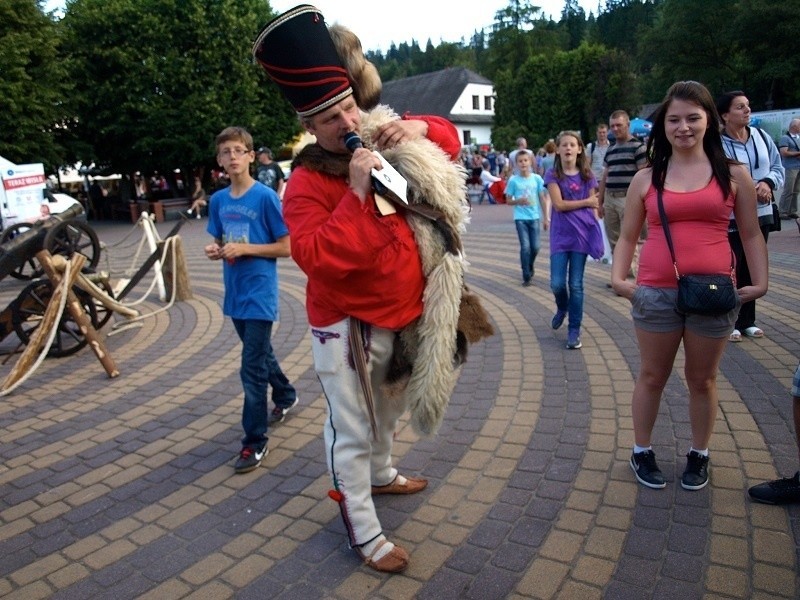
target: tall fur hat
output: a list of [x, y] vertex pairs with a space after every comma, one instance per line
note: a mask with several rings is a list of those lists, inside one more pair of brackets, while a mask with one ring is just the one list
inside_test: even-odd
[[319, 10], [310, 5], [299, 5], [270, 21], [259, 34], [253, 46], [253, 54], [256, 60], [278, 86], [300, 116], [308, 117], [323, 111], [349, 96], [353, 95], [360, 109], [369, 110], [378, 104], [382, 85], [377, 70], [364, 56], [360, 40], [351, 30], [337, 24], [329, 28]]

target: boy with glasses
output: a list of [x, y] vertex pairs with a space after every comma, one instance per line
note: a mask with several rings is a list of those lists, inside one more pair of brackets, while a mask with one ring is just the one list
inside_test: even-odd
[[[282, 421], [289, 409], [297, 404], [297, 393], [280, 368], [271, 345], [272, 323], [278, 319], [278, 294], [277, 257], [290, 257], [290, 242], [287, 228], [283, 220], [279, 198], [274, 190], [257, 183], [250, 173], [250, 167], [255, 159], [252, 136], [241, 127], [227, 127], [216, 137], [217, 162], [230, 177], [231, 185], [211, 195], [207, 232], [213, 236], [214, 242], [205, 247], [205, 255], [212, 260], [224, 259], [223, 274], [225, 290], [223, 313], [232, 318], [234, 327], [243, 344], [240, 374], [244, 390], [242, 421], [244, 432], [240, 454], [235, 466], [235, 473], [246, 473], [257, 468], [268, 452], [267, 423]], [[267, 384], [271, 385], [274, 405], [273, 417], [268, 417], [267, 402]]]

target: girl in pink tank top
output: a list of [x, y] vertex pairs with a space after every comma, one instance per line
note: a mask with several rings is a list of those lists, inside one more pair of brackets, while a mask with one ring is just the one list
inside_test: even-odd
[[[708, 90], [696, 81], [674, 83], [656, 114], [648, 147], [649, 167], [637, 172], [629, 188], [620, 238], [615, 249], [612, 268], [612, 286], [617, 293], [631, 300], [634, 325], [642, 360], [632, 399], [634, 442], [630, 465], [638, 482], [655, 490], [667, 486], [651, 446], [651, 438], [664, 388], [671, 373], [677, 351], [683, 342], [685, 357], [685, 379], [689, 395], [691, 442], [680, 486], [691, 491], [705, 487], [709, 480], [709, 458], [708, 447], [717, 411], [716, 373], [739, 307], [720, 317], [678, 313], [676, 305], [677, 293], [675, 275], [658, 212], [656, 191], [660, 189], [680, 270], [685, 273], [724, 273], [730, 270], [731, 253], [727, 240], [728, 220], [732, 210], [741, 233], [753, 283], [738, 290], [742, 302], [762, 296], [767, 290], [767, 252], [756, 218], [754, 184], [744, 166], [726, 159], [718, 131], [719, 116]], [[649, 237], [642, 250], [637, 283], [625, 281], [645, 219], [649, 226]]]

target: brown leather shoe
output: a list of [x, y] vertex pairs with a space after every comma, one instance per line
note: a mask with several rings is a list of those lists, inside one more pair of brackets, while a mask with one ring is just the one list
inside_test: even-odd
[[371, 491], [372, 495], [392, 494], [399, 495], [405, 495], [417, 493], [425, 489], [428, 484], [428, 480], [424, 479], [405, 476], [406, 482], [403, 484], [398, 483], [399, 474], [390, 484], [382, 486], [372, 486]]
[[409, 555], [404, 549], [395, 544], [393, 549], [388, 553], [375, 562], [372, 558], [378, 551], [383, 546], [389, 541], [384, 539], [375, 549], [371, 555], [365, 558], [359, 551], [366, 565], [377, 571], [384, 572], [395, 573], [403, 571], [408, 567], [409, 561]]

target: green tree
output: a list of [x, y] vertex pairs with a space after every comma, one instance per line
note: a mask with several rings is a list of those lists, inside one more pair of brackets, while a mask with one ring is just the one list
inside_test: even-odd
[[476, 67], [475, 53], [469, 48], [460, 43], [452, 43], [444, 42], [432, 49], [430, 61], [428, 62], [429, 68], [428, 72], [432, 72], [459, 66], [463, 66], [475, 71]]
[[509, 0], [508, 5], [495, 13], [495, 20], [497, 29], [501, 29], [510, 28], [520, 30], [526, 29], [535, 18], [537, 14], [541, 12], [541, 7], [533, 6], [529, 0]]
[[[624, 53], [601, 46], [585, 44], [572, 51], [560, 51], [553, 54], [530, 56], [518, 72], [504, 71], [494, 82], [497, 97], [492, 141], [499, 147], [512, 147], [514, 139], [520, 135], [527, 138], [530, 146], [540, 145], [563, 129], [580, 130], [586, 138], [591, 135], [598, 120], [606, 118], [615, 109], [623, 108], [634, 114], [641, 101], [636, 89], [636, 77], [633, 71], [633, 63]], [[517, 131], [510, 130], [507, 124], [517, 124]]]
[[69, 100], [76, 93], [67, 72], [68, 58], [62, 52], [58, 28], [54, 20], [42, 12], [42, 2], [35, 0], [4, 0], [0, 5], [0, 97], [3, 108], [0, 112], [0, 154], [15, 163], [43, 162], [49, 168], [64, 164], [67, 158], [64, 146], [65, 128], [70, 113]]
[[[640, 46], [648, 51], [658, 53], [660, 48], [641, 44], [642, 36], [652, 25], [656, 17], [658, 7], [664, 0], [606, 0], [605, 8], [598, 16], [589, 37], [590, 42], [602, 44], [621, 51], [632, 57], [637, 57]], [[688, 4], [694, 0], [687, 0]]]
[[383, 81], [389, 81], [395, 79], [399, 79], [426, 72], [424, 63], [425, 57], [417, 42], [412, 39], [411, 44], [404, 42], [399, 45], [392, 43], [384, 58], [381, 53], [367, 52], [366, 57], [375, 64]]
[[228, 125], [242, 125], [252, 133], [257, 144], [265, 142], [277, 147], [300, 131], [294, 111], [251, 58], [251, 46], [259, 30], [273, 16], [269, 5], [259, 0], [73, 0], [61, 22], [68, 50], [74, 58], [72, 77], [89, 90], [78, 106], [76, 128], [81, 137], [92, 142], [92, 152], [82, 158], [85, 163], [94, 162], [124, 174], [135, 171], [171, 173], [173, 168], [181, 166], [188, 180], [188, 172], [201, 165], [213, 164], [214, 136]]
[[[800, 102], [800, 61], [796, 60], [796, 24], [800, 18], [800, 3], [775, 0], [663, 0], [657, 4], [657, 16], [651, 29], [642, 34], [638, 52], [638, 70], [642, 78], [642, 89], [647, 98], [660, 98], [668, 87], [676, 80], [694, 79], [702, 82], [715, 94], [727, 89], [741, 89], [747, 92], [752, 108], [761, 109], [795, 106]], [[661, 52], [652, 49], [669, 49]]]
[[469, 55], [470, 69], [479, 73], [486, 73], [486, 68], [488, 41], [488, 37], [483, 30], [475, 30], [472, 35], [468, 44], [465, 49]]
[[565, 4], [561, 14], [561, 20], [560, 24], [566, 29], [569, 37], [569, 44], [568, 49], [575, 49], [581, 44], [586, 35], [587, 29], [587, 25], [585, 12], [577, 0], [565, 0]]
[[743, 51], [744, 72], [750, 77], [740, 85], [748, 94], [754, 107], [768, 109], [782, 107], [794, 107], [800, 105], [800, 60], [798, 56], [798, 25], [800, 21], [800, 3], [781, 0], [739, 0], [733, 19], [737, 42]]
[[542, 9], [531, 5], [528, 1], [511, 0], [507, 7], [496, 12], [495, 20], [488, 47], [485, 76], [494, 79], [502, 70], [516, 71], [529, 55], [533, 53], [532, 45], [536, 40], [531, 36], [527, 35], [533, 27], [533, 22]]
[[[647, 97], [660, 99], [671, 84], [676, 81], [689, 79], [701, 81], [714, 93], [726, 88], [736, 88], [744, 85], [748, 72], [744, 49], [739, 44], [734, 21], [731, 17], [733, 10], [729, 0], [665, 0], [660, 7], [659, 15], [652, 29], [643, 35], [639, 53], [639, 66], [645, 80], [643, 87]], [[668, 49], [668, 51], [656, 52], [655, 48]]]

